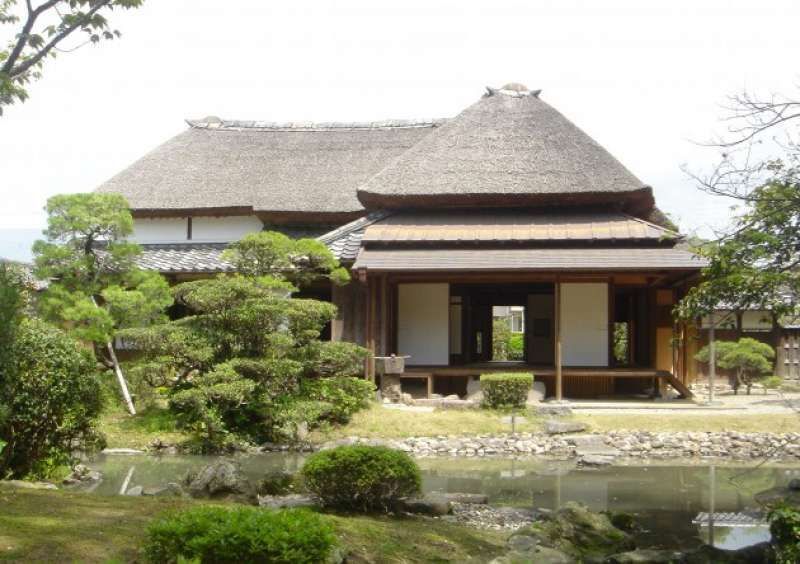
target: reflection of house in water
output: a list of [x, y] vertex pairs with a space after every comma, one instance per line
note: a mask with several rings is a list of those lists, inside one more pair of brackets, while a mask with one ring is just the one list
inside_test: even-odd
[[[759, 491], [787, 481], [786, 471], [776, 468], [764, 468], [741, 477], [741, 468], [717, 468], [715, 480], [706, 467], [642, 466], [593, 469], [576, 469], [571, 463], [555, 462], [475, 459], [454, 461], [421, 460], [426, 490], [488, 494], [491, 503], [549, 509], [554, 509], [570, 501], [581, 502], [594, 511], [632, 512], [651, 534], [653, 544], [686, 546], [686, 538], [701, 542], [701, 532], [693, 521], [700, 512], [746, 513], [757, 508], [752, 496]], [[754, 534], [758, 537], [755, 542], [762, 540], [763, 532], [743, 533], [720, 528], [716, 537], [718, 546], [729, 548], [746, 545]]]

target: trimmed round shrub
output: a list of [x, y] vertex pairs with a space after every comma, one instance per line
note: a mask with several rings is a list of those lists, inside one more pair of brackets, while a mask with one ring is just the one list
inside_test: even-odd
[[174, 563], [182, 559], [207, 563], [225, 563], [268, 562], [278, 564], [309, 563], [324, 562], [333, 550], [336, 540], [332, 527], [325, 518], [306, 509], [292, 509], [273, 511], [251, 507], [228, 508], [209, 506], [201, 506], [160, 518], [149, 525], [144, 550], [149, 561], [160, 563]]
[[353, 445], [334, 448], [316, 453], [308, 459], [302, 469], [306, 488], [317, 496], [325, 506], [358, 511], [387, 511], [397, 499], [417, 495], [421, 490], [421, 478], [418, 466], [406, 453], [385, 447], [360, 445]]
[[491, 373], [481, 375], [480, 380], [483, 397], [483, 406], [495, 409], [522, 408], [526, 404], [528, 392], [532, 389], [534, 376], [530, 373]]

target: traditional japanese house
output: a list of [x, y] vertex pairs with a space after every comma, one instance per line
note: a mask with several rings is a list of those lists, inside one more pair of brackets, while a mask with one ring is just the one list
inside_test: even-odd
[[[512, 84], [492, 90], [452, 119], [366, 123], [284, 123], [229, 121], [212, 118], [189, 122], [189, 128], [101, 186], [99, 191], [123, 193], [133, 207], [136, 240], [144, 246], [143, 265], [178, 280], [232, 270], [219, 256], [227, 244], [249, 232], [265, 229], [321, 239], [354, 274], [348, 286], [312, 288], [308, 292], [338, 305], [338, 314], [325, 338], [361, 343], [378, 356], [407, 356], [401, 382], [410, 389], [421, 381], [420, 393], [465, 394], [475, 378], [488, 371], [531, 370], [554, 397], [593, 397], [673, 389], [686, 396], [694, 373], [692, 328], [673, 321], [671, 307], [695, 280], [703, 263], [690, 252], [675, 246], [682, 238], [655, 205], [652, 190], [590, 137], [540, 98], [539, 92]], [[493, 312], [505, 305], [524, 314], [521, 360], [511, 362], [493, 357]], [[367, 363], [365, 376], [376, 379], [375, 362]]]

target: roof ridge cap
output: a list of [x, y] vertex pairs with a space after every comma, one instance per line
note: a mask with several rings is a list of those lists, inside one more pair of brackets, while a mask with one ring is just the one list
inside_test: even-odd
[[299, 121], [277, 122], [257, 120], [225, 120], [211, 116], [200, 119], [186, 119], [185, 122], [193, 129], [207, 129], [229, 131], [251, 130], [260, 131], [316, 131], [349, 130], [396, 129], [411, 128], [437, 127], [449, 120], [447, 118], [413, 119], [393, 119], [358, 122], [325, 122]]

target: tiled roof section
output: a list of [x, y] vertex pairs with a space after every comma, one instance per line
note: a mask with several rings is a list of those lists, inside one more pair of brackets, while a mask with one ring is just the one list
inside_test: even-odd
[[209, 273], [230, 272], [234, 270], [232, 265], [222, 260], [222, 253], [229, 246], [225, 243], [188, 243], [184, 244], [142, 244], [142, 253], [137, 260], [138, 265], [144, 269], [158, 271], [165, 274], [188, 273]]
[[367, 228], [363, 238], [364, 242], [492, 242], [515, 241], [613, 241], [622, 240], [655, 241], [678, 238], [678, 234], [656, 225], [620, 212], [613, 211], [571, 212], [567, 213], [542, 210], [506, 211], [481, 210], [458, 212], [425, 212], [399, 213], [376, 222]]
[[704, 260], [689, 252], [677, 249], [660, 247], [650, 248], [517, 248], [433, 249], [393, 249], [365, 248], [359, 254], [353, 266], [354, 269], [364, 268], [377, 271], [573, 271], [649, 270], [698, 270], [707, 264]]
[[319, 237], [320, 241], [326, 244], [337, 259], [344, 262], [352, 262], [356, 257], [360, 249], [363, 236], [366, 229], [377, 221], [381, 220], [391, 215], [391, 212], [385, 211], [376, 211], [342, 226]]

